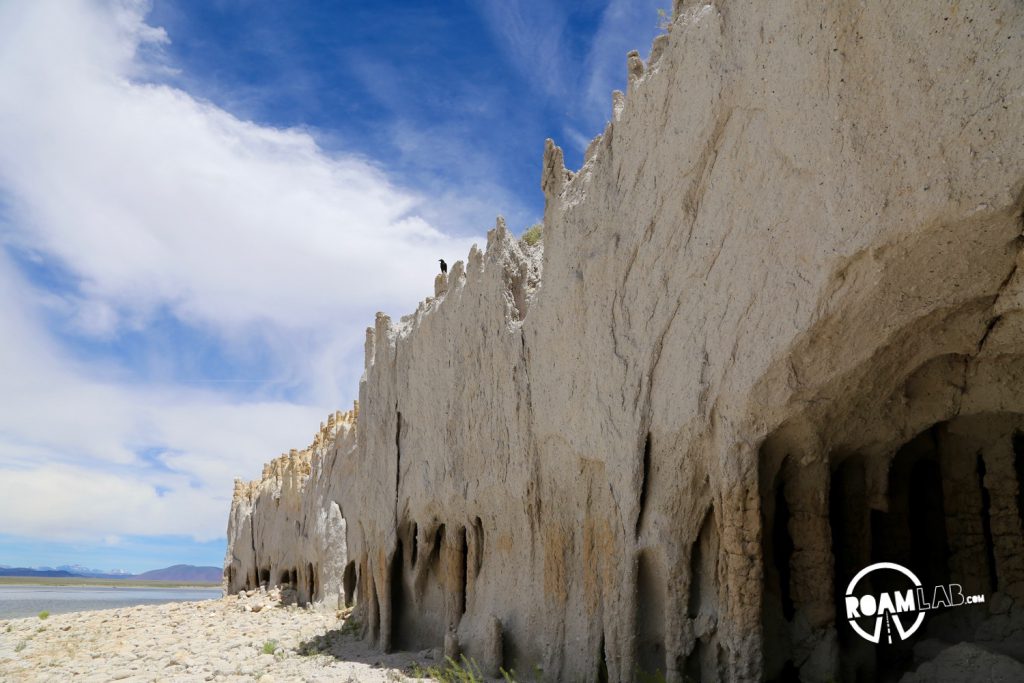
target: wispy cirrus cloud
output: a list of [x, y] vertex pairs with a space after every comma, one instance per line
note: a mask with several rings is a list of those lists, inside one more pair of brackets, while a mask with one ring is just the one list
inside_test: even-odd
[[511, 0], [507, 2], [483, 2], [477, 4], [492, 32], [510, 61], [527, 81], [535, 83], [549, 96], [560, 97], [566, 93], [567, 82], [571, 79], [566, 67], [571, 56], [565, 35], [569, 18], [568, 12], [561, 4], [532, 0]]
[[626, 73], [626, 54], [634, 48], [646, 56], [652, 39], [659, 31], [659, 11], [667, 5], [659, 0], [594, 0], [569, 7], [540, 0], [510, 0], [502, 3], [477, 3], [478, 9], [487, 20], [489, 29], [521, 76], [545, 94], [566, 116], [561, 130], [565, 141], [578, 152], [582, 152], [592, 138], [600, 132], [611, 113], [611, 91], [624, 88]]

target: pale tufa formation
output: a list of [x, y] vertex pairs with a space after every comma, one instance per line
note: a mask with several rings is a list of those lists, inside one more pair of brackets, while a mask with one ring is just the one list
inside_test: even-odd
[[[611, 120], [574, 174], [550, 140], [545, 147], [541, 185], [546, 199], [542, 248], [519, 244], [500, 220], [487, 242], [435, 282], [434, 296], [396, 324], [381, 313], [367, 336], [358, 428], [344, 427], [312, 452], [307, 479], [297, 457], [254, 488], [239, 487], [229, 527], [228, 587], [298, 583], [298, 597], [337, 606], [354, 600], [364, 636], [383, 648], [438, 648], [472, 657], [488, 671], [542, 668], [545, 680], [632, 680], [660, 673], [667, 680], [894, 680], [927, 663], [934, 670], [962, 671], [964, 657], [995, 657], [1021, 674], [1024, 625], [1024, 269], [1020, 269], [1024, 190], [1024, 5], [1014, 1], [938, 3], [818, 3], [784, 0], [755, 5], [677, 3], [669, 33], [656, 39], [648, 62], [629, 55], [627, 92], [614, 94]], [[878, 648], [855, 636], [841, 611], [846, 582], [861, 568], [884, 559], [916, 569], [925, 583], [959, 583], [986, 603], [930, 615], [914, 640]]]

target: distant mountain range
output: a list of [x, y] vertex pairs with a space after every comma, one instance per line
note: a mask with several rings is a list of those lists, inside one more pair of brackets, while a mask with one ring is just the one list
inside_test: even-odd
[[219, 583], [222, 578], [222, 568], [210, 566], [197, 566], [180, 564], [169, 567], [145, 572], [137, 575], [121, 570], [106, 572], [86, 568], [79, 565], [62, 565], [56, 568], [45, 567], [31, 568], [0, 566], [0, 576], [13, 577], [99, 578], [144, 581], [157, 581]]

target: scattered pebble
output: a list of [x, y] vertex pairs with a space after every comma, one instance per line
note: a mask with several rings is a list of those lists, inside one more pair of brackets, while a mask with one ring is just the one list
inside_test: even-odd
[[[278, 591], [253, 591], [220, 599], [51, 615], [46, 629], [40, 631], [38, 618], [4, 620], [0, 635], [0, 681], [100, 681], [125, 680], [135, 683], [168, 681], [276, 681], [397, 683], [417, 680], [404, 675], [418, 658], [415, 653], [380, 654], [351, 633], [341, 633], [344, 622], [333, 610], [291, 609], [281, 605]], [[265, 646], [273, 654], [264, 654]]]

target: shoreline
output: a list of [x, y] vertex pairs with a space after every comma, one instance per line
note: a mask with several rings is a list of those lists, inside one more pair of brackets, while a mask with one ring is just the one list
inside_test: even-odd
[[213, 589], [221, 589], [223, 585], [219, 582], [181, 582], [156, 580], [152, 581], [142, 580], [96, 578], [85, 577], [0, 577], [0, 586], [51, 587], [101, 587], [121, 588], [186, 589], [202, 590]]
[[224, 681], [303, 681], [320, 682], [354, 680], [369, 683], [391, 683], [422, 680], [410, 676], [416, 661], [430, 666], [440, 661], [440, 652], [400, 652], [384, 654], [374, 650], [357, 636], [361, 626], [348, 622], [348, 612], [283, 605], [277, 590], [194, 602], [180, 602], [53, 615], [44, 620], [32, 617], [0, 620], [0, 677], [12, 681], [99, 681], [124, 680], [153, 682], [171, 680]]

